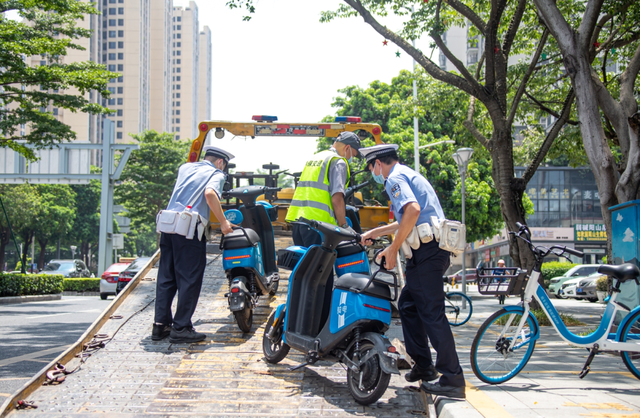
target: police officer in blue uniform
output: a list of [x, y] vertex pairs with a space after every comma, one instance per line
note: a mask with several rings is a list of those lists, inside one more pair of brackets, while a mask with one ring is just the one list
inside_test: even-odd
[[[417, 250], [412, 250], [412, 255], [406, 266], [406, 283], [399, 298], [398, 305], [407, 352], [416, 363], [405, 377], [410, 382], [422, 380], [421, 390], [431, 394], [465, 399], [465, 382], [455, 347], [453, 336], [444, 311], [444, 293], [442, 277], [450, 263], [450, 253], [439, 248], [439, 243], [435, 239], [427, 243], [421, 243]], [[379, 254], [378, 258], [385, 257], [386, 268], [391, 269], [395, 267], [399, 249], [414, 227], [430, 221], [431, 215], [444, 220], [444, 215], [438, 198], [432, 186], [422, 175], [399, 163], [397, 154], [398, 144], [383, 144], [360, 149], [375, 181], [383, 185], [391, 201], [391, 208], [397, 219], [394, 223], [370, 230], [362, 235], [362, 244], [383, 235], [395, 233], [395, 238], [392, 244]], [[429, 345], [429, 340], [437, 353], [437, 361], [434, 367]], [[439, 377], [439, 382], [429, 383]]]
[[[179, 169], [177, 180], [167, 210], [181, 212], [192, 202], [192, 214], [198, 213], [201, 224], [190, 237], [172, 233], [162, 233], [160, 240], [160, 262], [157, 280], [154, 324], [152, 331], [152, 339], [158, 341], [169, 336], [171, 343], [190, 343], [204, 340], [206, 335], [195, 331], [191, 319], [196, 308], [203, 281], [203, 276], [206, 265], [206, 236], [203, 232], [208, 225], [210, 209], [220, 222], [222, 233], [226, 235], [232, 232], [231, 224], [224, 216], [220, 200], [226, 178], [224, 171], [229, 160], [235, 156], [217, 147], [207, 146], [203, 149], [205, 155], [203, 161], [183, 164]], [[178, 297], [175, 315], [172, 315], [171, 306], [177, 291]]]

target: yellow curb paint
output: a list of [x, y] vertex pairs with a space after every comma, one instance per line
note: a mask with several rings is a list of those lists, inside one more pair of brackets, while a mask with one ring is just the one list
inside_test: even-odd
[[486, 418], [513, 418], [513, 416], [479, 389], [467, 380], [466, 383], [466, 400], [481, 414]]

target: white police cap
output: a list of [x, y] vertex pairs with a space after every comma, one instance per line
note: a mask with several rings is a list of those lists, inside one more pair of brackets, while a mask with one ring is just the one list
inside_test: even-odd
[[400, 145], [394, 144], [380, 144], [369, 147], [359, 149], [360, 152], [366, 160], [367, 165], [373, 161], [378, 158], [389, 156], [397, 156], [397, 151]]
[[213, 146], [206, 146], [202, 149], [206, 156], [209, 155], [221, 158], [227, 162], [235, 157], [234, 155], [220, 148]]

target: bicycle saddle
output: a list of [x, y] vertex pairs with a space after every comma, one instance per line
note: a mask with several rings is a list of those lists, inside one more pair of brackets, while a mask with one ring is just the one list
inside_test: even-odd
[[606, 274], [606, 275], [615, 277], [617, 279], [621, 282], [624, 282], [628, 280], [633, 280], [638, 281], [638, 277], [640, 274], [640, 269], [634, 264], [628, 263], [620, 265], [601, 265], [598, 269], [598, 273]]

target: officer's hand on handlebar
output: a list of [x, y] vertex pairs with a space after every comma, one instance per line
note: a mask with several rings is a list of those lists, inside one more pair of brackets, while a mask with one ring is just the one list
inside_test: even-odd
[[389, 246], [377, 254], [376, 258], [378, 265], [382, 266], [387, 270], [391, 270], [396, 267], [398, 253], [395, 249], [394, 251], [392, 246]]

